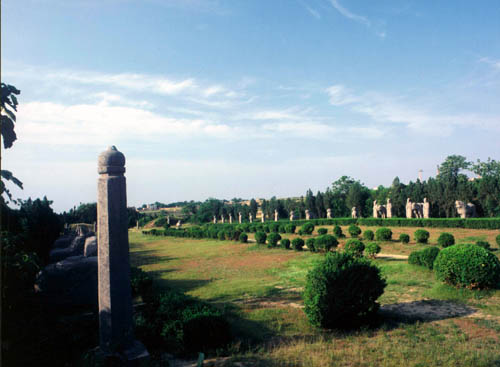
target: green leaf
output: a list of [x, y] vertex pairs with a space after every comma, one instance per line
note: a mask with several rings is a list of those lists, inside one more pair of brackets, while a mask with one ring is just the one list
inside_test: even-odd
[[8, 116], [2, 115], [0, 121], [1, 135], [3, 139], [5, 149], [12, 147], [13, 143], [17, 138], [16, 134], [14, 130], [14, 124], [13, 122]]

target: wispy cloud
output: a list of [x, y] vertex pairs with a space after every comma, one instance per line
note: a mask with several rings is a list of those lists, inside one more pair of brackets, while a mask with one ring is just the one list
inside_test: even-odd
[[500, 115], [491, 115], [475, 113], [445, 114], [430, 107], [418, 106], [418, 104], [407, 102], [403, 96], [392, 96], [380, 93], [371, 92], [356, 94], [351, 91], [343, 85], [334, 85], [326, 89], [326, 93], [330, 96], [330, 105], [341, 107], [345, 107], [354, 112], [368, 116], [374, 121], [380, 123], [390, 123], [403, 124], [417, 132], [440, 136], [446, 136], [451, 134], [455, 128], [460, 127], [479, 128], [492, 131], [500, 131]]
[[487, 57], [481, 57], [479, 60], [479, 62], [484, 63], [490, 66], [494, 69], [498, 71], [500, 71], [500, 59], [494, 59]]
[[378, 29], [378, 27], [374, 27], [372, 22], [366, 17], [361, 15], [356, 14], [352, 12], [340, 4], [338, 0], [329, 0], [331, 4], [339, 13], [345, 17], [363, 25], [374, 30], [377, 35], [381, 38], [385, 38], [387, 33], [383, 30]]

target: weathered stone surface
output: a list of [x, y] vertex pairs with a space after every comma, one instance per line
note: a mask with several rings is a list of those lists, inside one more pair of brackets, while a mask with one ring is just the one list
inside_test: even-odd
[[53, 245], [53, 249], [57, 249], [66, 248], [70, 246], [72, 242], [75, 237], [75, 235], [71, 235], [67, 234], [69, 235], [64, 235], [60, 237], [55, 241]]
[[[98, 201], [97, 205], [98, 217], [98, 281], [100, 348], [104, 354], [111, 357], [121, 356], [128, 360], [135, 359], [135, 357], [127, 357], [137, 344], [134, 338], [132, 316], [132, 304], [130, 280], [129, 246], [128, 239], [128, 220], [126, 199], [125, 156], [113, 146], [109, 148], [98, 157]], [[138, 353], [146, 352], [142, 344]], [[180, 226], [180, 221], [176, 224]]]
[[71, 256], [83, 255], [86, 237], [87, 236], [77, 236], [72, 239], [70, 246], [63, 248], [57, 248], [51, 251], [49, 255], [49, 262], [51, 263], [59, 261]]
[[423, 218], [424, 216], [424, 203], [417, 203], [411, 202], [410, 198], [407, 198], [407, 202], [405, 207], [406, 211], [406, 217], [409, 218]]
[[377, 204], [377, 203], [376, 199], [373, 203], [373, 217], [376, 218], [386, 218], [387, 216], [387, 210], [385, 205], [383, 205]]
[[475, 205], [472, 203], [468, 203], [466, 204], [462, 201], [455, 201], [455, 207], [457, 211], [461, 218], [465, 218], [476, 217], [476, 212]]
[[390, 199], [389, 198], [387, 199], [386, 208], [387, 218], [392, 218], [392, 203]]
[[91, 236], [86, 238], [84, 248], [84, 256], [87, 257], [93, 256], [97, 256], [97, 237], [95, 236]]
[[98, 284], [97, 257], [86, 257], [81, 255], [79, 256], [72, 256], [58, 262], [46, 266], [38, 275], [35, 284], [35, 291], [52, 299], [53, 303], [73, 305], [97, 305], [98, 301]]

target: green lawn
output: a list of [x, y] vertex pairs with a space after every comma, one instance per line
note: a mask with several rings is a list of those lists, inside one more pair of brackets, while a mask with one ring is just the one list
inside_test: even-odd
[[[299, 252], [228, 241], [204, 240], [145, 236], [135, 231], [130, 231], [131, 263], [154, 275], [156, 288], [173, 287], [230, 310], [232, 327], [235, 336], [233, 345], [220, 354], [232, 357], [221, 365], [233, 365], [238, 361], [244, 365], [287, 366], [500, 366], [500, 291], [481, 291], [457, 290], [436, 281], [432, 272], [423, 268], [406, 264], [406, 260], [388, 258], [373, 260], [380, 266], [388, 284], [384, 294], [379, 300], [382, 305], [416, 304], [422, 300], [429, 300], [428, 304], [439, 309], [456, 305], [474, 310], [464, 317], [446, 317], [433, 321], [403, 320], [383, 313], [380, 326], [374, 329], [346, 333], [322, 331], [310, 326], [302, 309], [301, 295], [305, 282], [307, 272], [323, 255], [306, 251]], [[423, 245], [382, 242], [382, 253], [405, 254]], [[459, 234], [464, 237], [473, 236], [493, 237], [499, 232], [473, 233], [469, 230]], [[404, 229], [406, 233], [412, 234], [411, 229]], [[431, 239], [439, 234], [433, 233]]]

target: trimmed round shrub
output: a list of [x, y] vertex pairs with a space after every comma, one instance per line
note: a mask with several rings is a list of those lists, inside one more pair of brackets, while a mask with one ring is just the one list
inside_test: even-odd
[[362, 231], [361, 230], [357, 225], [353, 224], [352, 224], [348, 227], [348, 231], [351, 236], [351, 237], [356, 238], [360, 235]]
[[500, 234], [496, 236], [496, 242], [499, 247], [500, 247]]
[[266, 243], [266, 239], [267, 237], [266, 233], [259, 231], [255, 233], [255, 239], [258, 244], [264, 244]]
[[285, 226], [286, 233], [290, 233], [291, 234], [295, 233], [296, 227], [297, 226], [293, 224], [289, 224]]
[[453, 235], [449, 233], [444, 232], [440, 234], [437, 241], [438, 245], [444, 248], [451, 246], [455, 244], [455, 240]]
[[335, 225], [333, 229], [333, 234], [338, 238], [340, 238], [344, 236], [342, 230], [340, 226], [336, 225]]
[[321, 235], [327, 234], [327, 230], [328, 232], [327, 228], [319, 228], [317, 231], [318, 234]]
[[402, 233], [399, 237], [399, 241], [405, 244], [408, 244], [410, 241], [410, 236], [408, 234]]
[[417, 243], [423, 243], [423, 244], [427, 243], [430, 235], [428, 231], [423, 229], [417, 229], [414, 233], [414, 239], [415, 239]]
[[314, 225], [310, 222], [307, 222], [301, 226], [301, 230], [303, 234], [310, 235], [313, 233], [314, 229]]
[[263, 225], [262, 228], [265, 233], [269, 233], [271, 232], [270, 229], [269, 225]]
[[500, 262], [498, 258], [490, 252], [474, 244], [460, 244], [451, 246], [442, 250], [437, 257], [434, 263], [435, 274], [438, 279], [452, 285], [457, 286], [471, 288], [494, 288], [500, 286]]
[[285, 225], [279, 225], [278, 231], [281, 235], [282, 234], [286, 233]]
[[480, 240], [475, 243], [476, 245], [481, 247], [489, 251], [490, 249], [491, 251], [491, 247], [489, 242]]
[[308, 238], [305, 243], [310, 252], [316, 252], [315, 243], [315, 238]]
[[365, 251], [369, 257], [374, 258], [375, 258], [378, 253], [380, 253], [381, 249], [381, 247], [375, 242], [369, 242], [371, 243], [367, 243], [365, 247]]
[[286, 238], [282, 238], [280, 242], [280, 246], [283, 248], [288, 249], [290, 248], [290, 240]]
[[420, 251], [414, 251], [413, 253], [412, 251], [408, 257], [408, 263], [414, 265], [421, 265], [420, 256]]
[[220, 230], [217, 234], [218, 241], [219, 240], [225, 240], [225, 232], [224, 230]]
[[363, 252], [365, 248], [365, 246], [362, 241], [361, 241], [357, 239], [348, 239], [346, 243], [344, 249], [346, 252], [350, 253], [356, 257], [360, 257], [363, 256]]
[[365, 230], [363, 233], [363, 239], [370, 241], [374, 240], [375, 235], [373, 234], [375, 233], [371, 230]]
[[419, 257], [420, 261], [420, 265], [432, 270], [434, 262], [440, 251], [439, 247], [433, 246], [424, 249], [420, 251], [420, 255]]
[[269, 223], [270, 232], [274, 232], [278, 233], [279, 231], [279, 224], [277, 223], [271, 223], [270, 225]]
[[277, 233], [273, 232], [267, 236], [268, 247], [276, 247], [276, 244], [277, 246], [279, 240], [281, 240], [281, 236]]
[[239, 241], [243, 243], [247, 243], [248, 241], [248, 237], [247, 233], [244, 232], [239, 235]]
[[375, 233], [375, 237], [377, 241], [390, 241], [392, 238], [392, 230], [386, 227], [380, 227], [382, 228], [378, 228]]
[[298, 237], [294, 239], [293, 239], [291, 243], [294, 250], [298, 251], [302, 251], [304, 245], [304, 241], [302, 238]]
[[338, 241], [336, 237], [332, 235], [324, 234], [326, 235], [322, 235], [315, 238], [315, 246], [317, 250], [323, 250], [327, 252], [332, 248], [337, 246], [338, 245]]
[[338, 328], [354, 328], [371, 321], [379, 309], [379, 305], [376, 301], [383, 293], [386, 283], [381, 276], [379, 268], [374, 265], [367, 259], [354, 257], [352, 254], [341, 252], [326, 253], [325, 259], [308, 272], [304, 293], [305, 312], [311, 324], [315, 326], [329, 329]]

